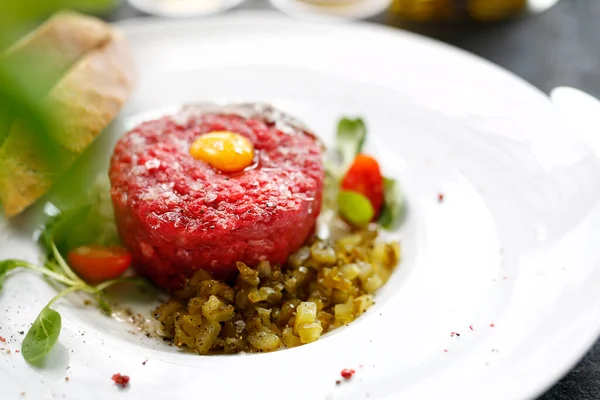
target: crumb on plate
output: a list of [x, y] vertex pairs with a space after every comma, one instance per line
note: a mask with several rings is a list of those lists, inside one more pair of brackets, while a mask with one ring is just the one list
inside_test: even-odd
[[113, 375], [111, 379], [113, 380], [115, 384], [119, 385], [123, 388], [127, 387], [130, 380], [129, 376], [120, 374], [121, 373], [117, 373]]
[[341, 372], [341, 376], [345, 379], [350, 379], [355, 374], [355, 370], [351, 369], [343, 369]]

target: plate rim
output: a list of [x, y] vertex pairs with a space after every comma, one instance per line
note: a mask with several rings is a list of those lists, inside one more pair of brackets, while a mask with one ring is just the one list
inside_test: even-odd
[[[443, 52], [453, 57], [461, 58], [466, 62], [473, 64], [479, 64], [481, 68], [487, 69], [489, 73], [498, 74], [516, 83], [524, 90], [537, 97], [539, 101], [551, 106], [555, 113], [558, 112], [552, 103], [549, 95], [528, 81], [503, 67], [491, 61], [469, 51], [445, 42], [416, 33], [385, 25], [373, 21], [336, 19], [316, 20], [309, 20], [290, 16], [274, 10], [254, 10], [234, 9], [226, 13], [210, 16], [210, 20], [221, 19], [252, 19], [287, 20], [291, 23], [311, 25], [321, 25], [328, 24], [335, 25], [341, 29], [349, 29], [359, 31], [368, 31], [386, 35], [403, 37], [423, 47], [429, 47], [432, 52]], [[531, 378], [529, 386], [520, 388], [520, 395], [530, 398], [537, 398], [557, 383], [563, 377], [569, 373], [591, 348], [596, 341], [600, 339], [600, 320], [592, 328], [588, 329], [586, 335], [581, 331], [580, 345], [567, 356], [563, 357], [563, 361], [550, 371], [547, 368], [547, 374], [537, 374], [537, 380]], [[145, 29], [149, 26], [168, 26], [184, 24], [192, 25], [196, 23], [201, 23], [203, 19], [166, 20], [152, 16], [148, 17], [137, 17], [116, 22], [116, 26], [127, 31]]]
[[[345, 29], [362, 29], [407, 37], [423, 46], [432, 47], [434, 52], [441, 48], [447, 53], [452, 53], [468, 62], [483, 65], [492, 73], [499, 73], [516, 82], [524, 89], [537, 96], [540, 101], [545, 101], [550, 104], [550, 98], [542, 91], [518, 76], [488, 60], [464, 50], [443, 42], [412, 33], [370, 22], [347, 21], [338, 23], [350, 27]], [[587, 351], [600, 335], [600, 321], [588, 325], [593, 326], [584, 332], [580, 331], [579, 346], [575, 346], [568, 354], [563, 353], [562, 362], [555, 367], [546, 366], [546, 374], [539, 374], [529, 380], [527, 385], [521, 385], [518, 394], [529, 397], [537, 396], [556, 383], [557, 379], [566, 374]], [[163, 20], [157, 17], [138, 17], [117, 22], [113, 24], [128, 33], [130, 29], [147, 29], [148, 26], [156, 28], [156, 25], [179, 25], [192, 26], [199, 23], [203, 19], [167, 20]], [[217, 19], [248, 18], [254, 19], [261, 18], [273, 18], [281, 20], [294, 21], [304, 24], [319, 24], [318, 22], [298, 21], [273, 11], [255, 10], [237, 10], [229, 13], [210, 17], [211, 20]]]

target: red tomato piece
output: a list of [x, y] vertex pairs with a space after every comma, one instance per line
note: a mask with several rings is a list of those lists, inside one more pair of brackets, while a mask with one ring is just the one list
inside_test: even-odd
[[342, 180], [341, 185], [342, 189], [359, 193], [366, 197], [370, 202], [375, 212], [373, 220], [378, 218], [384, 203], [384, 183], [378, 162], [372, 157], [362, 154], [358, 154]]
[[67, 257], [70, 265], [77, 274], [87, 282], [99, 282], [119, 277], [131, 264], [132, 257], [124, 248], [117, 246], [111, 247], [93, 246], [81, 246], [69, 252]]

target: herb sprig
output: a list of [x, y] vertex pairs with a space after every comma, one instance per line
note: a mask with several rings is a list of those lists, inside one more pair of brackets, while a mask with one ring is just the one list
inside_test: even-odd
[[58, 244], [61, 236], [73, 226], [87, 212], [85, 207], [64, 212], [47, 224], [40, 237], [40, 242], [47, 252], [47, 259], [43, 267], [26, 261], [15, 259], [0, 261], [0, 290], [9, 273], [19, 268], [31, 270], [62, 286], [62, 290], [43, 308], [24, 338], [22, 345], [22, 355], [28, 362], [35, 363], [46, 357], [57, 343], [61, 329], [62, 323], [60, 314], [51, 308], [57, 301], [71, 293], [79, 291], [91, 295], [95, 298], [100, 309], [107, 314], [111, 313], [110, 305], [105, 299], [105, 290], [113, 285], [121, 283], [129, 283], [144, 284], [145, 280], [133, 277], [119, 278], [92, 285], [85, 282], [73, 271], [59, 250]]

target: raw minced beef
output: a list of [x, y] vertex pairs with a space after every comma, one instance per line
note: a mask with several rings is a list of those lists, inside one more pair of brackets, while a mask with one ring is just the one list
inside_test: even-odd
[[[200, 268], [222, 277], [236, 271], [236, 261], [253, 266], [265, 259], [273, 263], [283, 263], [289, 255], [300, 247], [313, 231], [321, 204], [324, 175], [321, 143], [297, 122], [267, 106], [240, 105], [222, 108], [194, 106], [185, 107], [179, 114], [143, 123], [129, 132], [117, 143], [110, 165], [111, 194], [119, 231], [124, 244], [133, 255], [135, 269], [166, 289], [177, 289]], [[253, 166], [239, 173], [224, 174], [188, 154], [191, 144], [199, 136], [213, 131], [231, 131], [246, 137], [255, 147], [257, 158]]]

